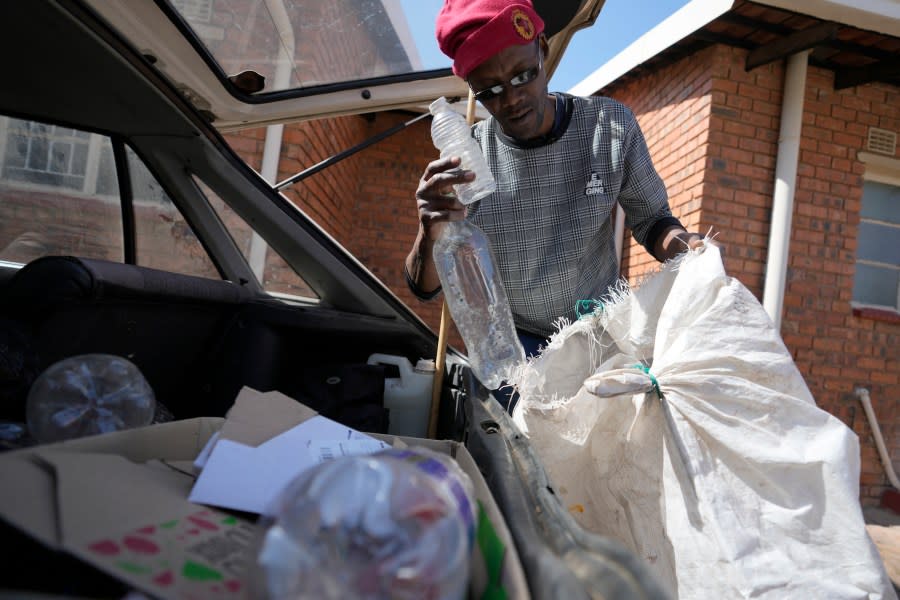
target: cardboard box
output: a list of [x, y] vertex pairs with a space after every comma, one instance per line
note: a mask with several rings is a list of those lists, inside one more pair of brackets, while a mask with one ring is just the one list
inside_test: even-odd
[[[62, 550], [151, 596], [162, 598], [248, 598], [247, 562], [250, 547], [260, 533], [253, 515], [240, 514], [192, 503], [187, 500], [195, 479], [193, 462], [212, 435], [255, 446], [316, 415], [314, 411], [277, 392], [261, 393], [244, 388], [226, 418], [196, 418], [0, 454], [0, 478], [5, 484], [0, 495], [0, 517], [51, 548]], [[509, 530], [472, 457], [463, 445], [455, 442], [379, 436], [395, 445], [420, 445], [453, 456], [473, 481], [477, 499], [490, 526], [480, 528], [472, 563], [472, 595], [478, 595], [488, 584], [504, 586], [508, 597], [528, 598], [527, 585]]]

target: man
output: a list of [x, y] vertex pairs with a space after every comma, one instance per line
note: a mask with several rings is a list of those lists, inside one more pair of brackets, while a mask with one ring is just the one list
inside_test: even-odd
[[454, 196], [451, 186], [474, 179], [471, 172], [458, 170], [458, 156], [431, 161], [422, 176], [416, 194], [420, 224], [418, 235], [404, 266], [411, 290], [425, 300], [441, 291], [431, 252], [446, 222], [466, 218], [482, 229], [489, 239], [503, 279], [516, 325], [527, 353], [533, 353], [555, 330], [559, 317], [575, 318], [576, 301], [602, 298], [619, 277], [610, 216], [617, 203], [622, 205], [633, 236], [660, 262], [702, 243], [702, 235], [687, 232], [670, 211], [664, 185], [653, 167], [641, 132], [632, 112], [615, 100], [597, 97], [583, 98], [548, 91], [548, 78], [542, 64], [548, 48], [542, 21], [528, 0], [446, 0], [435, 25], [440, 49], [453, 60], [453, 72], [464, 79], [491, 116], [472, 128], [497, 181], [497, 192], [465, 208]]

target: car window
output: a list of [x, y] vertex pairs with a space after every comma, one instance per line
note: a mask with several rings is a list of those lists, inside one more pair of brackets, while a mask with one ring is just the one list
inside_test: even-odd
[[0, 116], [0, 260], [23, 264], [41, 256], [55, 254], [121, 261], [124, 256], [122, 215], [111, 142], [107, 137], [60, 126]]
[[112, 140], [107, 136], [51, 124], [0, 116], [0, 261], [22, 264], [45, 255], [68, 255], [126, 263], [126, 233], [129, 229], [123, 221], [123, 214], [134, 215], [135, 264], [183, 274], [219, 279], [220, 275], [201, 243], [163, 188], [138, 156], [125, 145], [132, 202], [124, 210]]
[[233, 75], [247, 71], [261, 74], [265, 92], [353, 82], [360, 80], [404, 75], [429, 70], [450, 68], [450, 60], [439, 51], [431, 28], [415, 27], [417, 23], [434, 23], [443, 0], [335, 0], [324, 2], [285, 0], [278, 2], [250, 2], [227, 0], [172, 0], [171, 4], [180, 17], [215, 60], [221, 75]]
[[135, 153], [130, 148], [126, 150], [133, 197], [136, 239], [136, 264], [142, 266], [184, 274], [216, 279], [221, 278], [217, 269], [192, 229], [161, 185]]
[[270, 247], [261, 236], [257, 233], [207, 185], [195, 176], [195, 182], [201, 191], [207, 198], [250, 266], [265, 291], [272, 294], [304, 299], [319, 299], [319, 297], [298, 273], [294, 271], [281, 256]]

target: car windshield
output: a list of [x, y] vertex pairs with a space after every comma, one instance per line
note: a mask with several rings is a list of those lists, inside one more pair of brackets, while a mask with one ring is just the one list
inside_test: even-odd
[[265, 81], [252, 87], [237, 85], [243, 91], [268, 93], [288, 90], [359, 85], [360, 80], [402, 79], [432, 71], [435, 76], [446, 75], [451, 63], [439, 50], [432, 29], [443, 0], [171, 0], [171, 18], [188, 29], [196, 44], [202, 46], [221, 78], [227, 79], [246, 72], [258, 73]]

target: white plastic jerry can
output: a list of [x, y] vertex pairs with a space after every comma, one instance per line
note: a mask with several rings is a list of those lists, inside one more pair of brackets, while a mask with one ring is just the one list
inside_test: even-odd
[[389, 434], [423, 438], [427, 437], [431, 405], [431, 396], [435, 367], [433, 360], [420, 359], [414, 368], [412, 364], [406, 357], [376, 353], [369, 356], [367, 363], [371, 365], [394, 365], [398, 367], [400, 378], [385, 378], [384, 405], [389, 411]]

